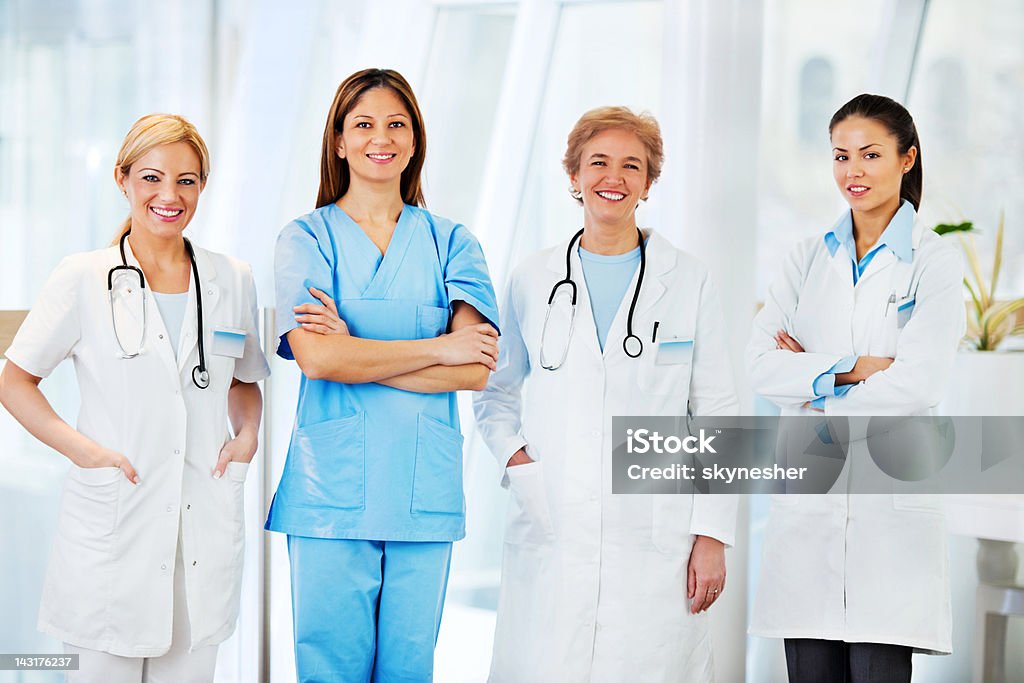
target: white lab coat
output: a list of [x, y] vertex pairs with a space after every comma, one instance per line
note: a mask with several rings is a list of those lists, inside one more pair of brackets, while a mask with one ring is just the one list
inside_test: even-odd
[[[945, 393], [956, 350], [965, 328], [961, 258], [954, 247], [917, 223], [912, 231], [913, 259], [904, 263], [889, 249], [881, 249], [854, 286], [850, 258], [842, 245], [831, 255], [821, 235], [802, 242], [789, 254], [756, 319], [747, 352], [748, 368], [754, 390], [779, 405], [783, 415], [815, 414], [802, 405], [814, 398], [813, 381], [845, 356], [873, 355], [896, 358], [890, 368], [853, 387], [845, 396], [825, 399], [827, 415], [929, 415]], [[808, 638], [906, 645], [919, 652], [947, 653], [951, 652], [951, 609], [945, 519], [935, 497], [892, 494], [774, 495], [764, 542], [764, 553], [750, 630], [753, 635], [784, 638]], [[851, 457], [840, 486], [851, 476], [851, 468], [870, 466], [862, 434], [851, 434]], [[805, 353], [777, 350], [773, 335], [782, 328], [803, 345]], [[897, 316], [897, 309], [912, 298], [916, 300], [911, 315]], [[894, 292], [897, 303], [887, 303]]]
[[[690, 615], [686, 589], [688, 555], [696, 533], [733, 543], [737, 505], [733, 496], [615, 495], [611, 493], [612, 415], [685, 415], [688, 407], [696, 415], [732, 415], [738, 411], [720, 308], [705, 267], [653, 233], [647, 244], [646, 272], [632, 326], [645, 345], [639, 359], [628, 358], [621, 347], [636, 274], [620, 305], [601, 354], [578, 251], [572, 253], [573, 277], [579, 289], [575, 329], [564, 365], [554, 372], [540, 368], [540, 335], [552, 285], [564, 277], [566, 242], [529, 257], [512, 275], [502, 317], [499, 367], [474, 402], [479, 429], [501, 467], [522, 445], [536, 462], [507, 469], [512, 496], [506, 526], [502, 578], [490, 681], [496, 683], [641, 680], [646, 681], [711, 681], [711, 648], [706, 615]], [[694, 340], [692, 354], [671, 365], [653, 365], [658, 346], [651, 342], [654, 321], [659, 321], [658, 340]]]
[[[140, 356], [124, 361], [114, 336], [107, 290], [107, 270], [121, 263], [117, 246], [65, 258], [53, 273], [9, 349], [7, 358], [29, 373], [45, 378], [66, 357], [74, 360], [81, 398], [77, 429], [100, 444], [124, 454], [136, 469], [142, 483], [134, 487], [117, 468], [71, 469], [66, 480], [39, 613], [39, 629], [58, 639], [81, 647], [132, 657], [160, 656], [171, 645], [173, 576], [180, 522], [192, 648], [220, 643], [232, 634], [238, 615], [243, 549], [243, 486], [248, 464], [229, 463], [226, 475], [217, 481], [211, 476], [222, 446], [228, 439], [227, 393], [233, 378], [252, 383], [270, 374], [259, 342], [255, 287], [248, 264], [196, 247], [195, 252], [203, 292], [205, 352], [211, 383], [207, 390], [196, 389], [190, 376], [198, 360], [194, 280], [190, 284], [177, 361], [157, 307], [149, 293], [145, 344]], [[244, 355], [238, 359], [216, 353], [213, 332], [224, 327], [245, 331]], [[141, 307], [123, 311], [121, 337], [127, 350], [134, 350], [141, 330]], [[127, 244], [128, 264], [139, 265]]]

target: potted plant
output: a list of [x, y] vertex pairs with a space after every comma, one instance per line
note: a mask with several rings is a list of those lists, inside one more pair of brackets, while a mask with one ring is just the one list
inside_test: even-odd
[[950, 388], [942, 405], [942, 412], [949, 415], [1024, 415], [1024, 394], [1019, 389], [1024, 380], [1024, 353], [999, 352], [1010, 337], [1024, 335], [1024, 323], [1017, 323], [1017, 312], [1024, 309], [1024, 297], [1000, 302], [995, 295], [1001, 271], [1005, 216], [1001, 213], [996, 234], [992, 268], [988, 277], [983, 271], [974, 236], [977, 231], [972, 222], [936, 225], [933, 230], [940, 235], [957, 233], [969, 269], [963, 283], [970, 296], [967, 333], [964, 338], [962, 352], [958, 354]]

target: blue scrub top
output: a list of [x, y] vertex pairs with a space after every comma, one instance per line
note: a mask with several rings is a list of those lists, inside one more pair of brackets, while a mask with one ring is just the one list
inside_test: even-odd
[[[412, 541], [454, 541], [466, 535], [462, 475], [462, 444], [455, 393], [419, 394], [372, 383], [353, 385], [302, 377], [295, 422], [283, 473], [264, 528], [302, 537]], [[498, 315], [494, 292], [480, 245], [467, 228], [413, 206], [405, 205], [384, 256], [363, 231], [340, 207], [330, 203], [288, 224], [278, 237], [275, 262], [278, 356], [294, 359], [285, 334], [298, 326], [291, 309], [303, 303], [318, 303], [307, 290], [312, 286], [331, 294], [352, 335], [379, 340], [403, 340], [433, 337], [446, 333], [453, 301], [467, 301], [497, 328]]]

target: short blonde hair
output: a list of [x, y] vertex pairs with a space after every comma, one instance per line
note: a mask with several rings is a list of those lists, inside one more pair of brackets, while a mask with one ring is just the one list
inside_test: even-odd
[[634, 133], [647, 150], [647, 182], [652, 183], [659, 179], [664, 158], [663, 145], [659, 124], [654, 116], [647, 112], [637, 114], [623, 106], [606, 106], [590, 110], [583, 114], [574, 126], [567, 139], [567, 147], [562, 163], [564, 169], [570, 175], [578, 174], [584, 145], [599, 133], [612, 129], [620, 129]]
[[[200, 182], [204, 184], [210, 173], [210, 155], [205, 142], [194, 125], [182, 116], [172, 114], [157, 113], [144, 116], [137, 120], [125, 136], [116, 160], [116, 166], [123, 176], [127, 176], [133, 164], [157, 146], [179, 142], [186, 142], [195, 150], [200, 162]], [[117, 242], [131, 227], [130, 215], [122, 225], [114, 241]]]

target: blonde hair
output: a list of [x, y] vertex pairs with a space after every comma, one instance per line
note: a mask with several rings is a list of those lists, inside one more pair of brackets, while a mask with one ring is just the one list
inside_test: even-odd
[[[157, 146], [179, 142], [186, 142], [195, 150], [200, 162], [200, 184], [205, 183], [210, 171], [210, 156], [205, 142], [194, 125], [181, 115], [157, 113], [144, 116], [137, 120], [126, 134], [116, 160], [116, 165], [123, 177], [128, 175], [133, 164]], [[113, 241], [115, 244], [131, 227], [131, 215], [122, 224]]]
[[[659, 179], [664, 158], [663, 145], [659, 124], [654, 116], [647, 112], [637, 114], [623, 106], [606, 106], [590, 110], [583, 114], [574, 126], [567, 139], [567, 147], [562, 163], [564, 169], [570, 175], [578, 174], [584, 145], [599, 133], [612, 129], [619, 129], [634, 133], [645, 147], [647, 154], [647, 182], [652, 183]], [[577, 198], [578, 202], [582, 203], [581, 199]]]

